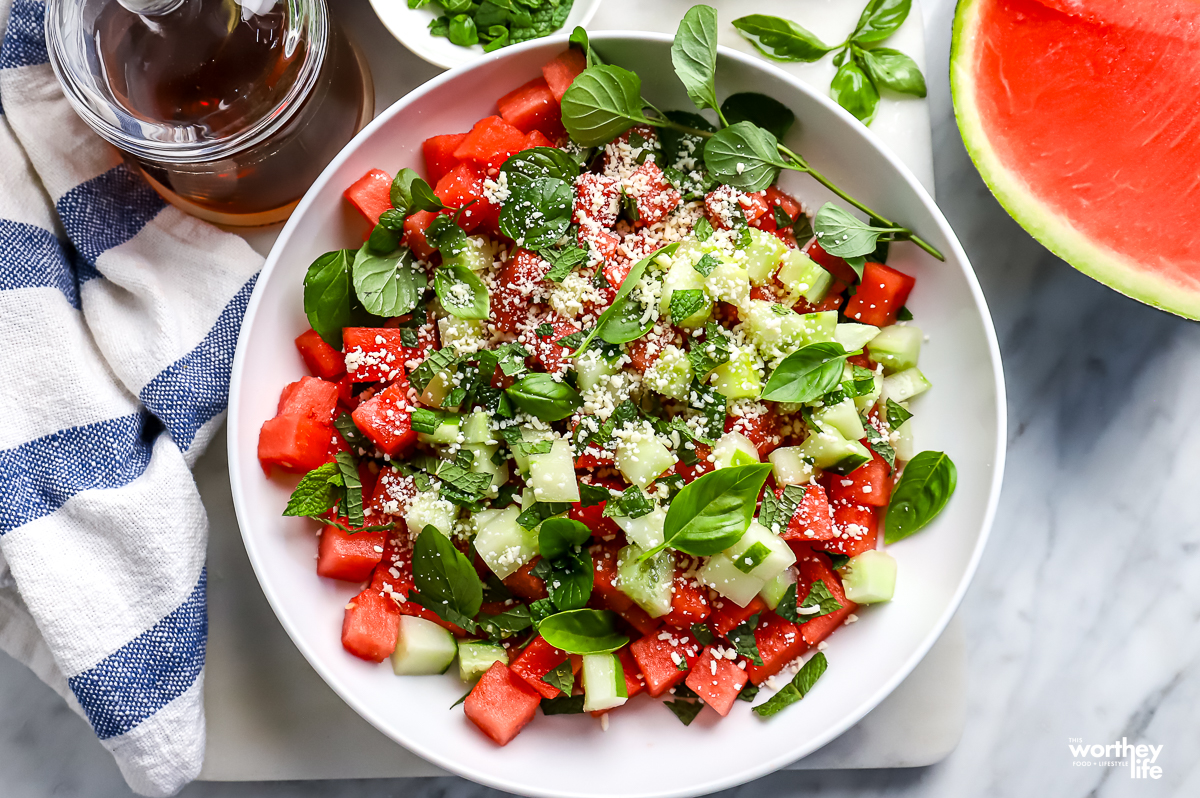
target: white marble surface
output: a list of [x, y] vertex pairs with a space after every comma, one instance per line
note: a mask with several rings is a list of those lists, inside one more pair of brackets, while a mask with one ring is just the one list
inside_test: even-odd
[[[938, 197], [979, 273], [1000, 337], [1009, 389], [1011, 438], [1005, 491], [991, 542], [963, 608], [968, 645], [970, 713], [962, 743], [942, 764], [911, 770], [785, 772], [730, 792], [746, 796], [855, 796], [1120, 798], [1200, 795], [1200, 728], [1195, 715], [1200, 696], [1200, 514], [1191, 492], [1200, 472], [1192, 452], [1200, 441], [1200, 426], [1190, 418], [1200, 384], [1200, 328], [1116, 295], [1055, 259], [1015, 225], [991, 198], [967, 158], [953, 123], [946, 77], [952, 0], [925, 0]], [[129, 795], [111, 759], [79, 718], [23, 667], [0, 655], [0, 794], [9, 797]], [[454, 778], [407, 782], [355, 781], [273, 784], [193, 784], [184, 796], [273, 796], [463, 798], [497, 794]], [[1073, 766], [1067, 737], [1100, 744], [1124, 737], [1163, 746], [1161, 780], [1131, 780], [1127, 771]]]

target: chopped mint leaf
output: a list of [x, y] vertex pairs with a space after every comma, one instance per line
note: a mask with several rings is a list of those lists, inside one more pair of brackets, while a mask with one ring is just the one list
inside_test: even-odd
[[705, 217], [700, 217], [694, 225], [693, 232], [698, 241], [704, 242], [712, 235], [714, 231], [711, 225]]
[[800, 670], [787, 685], [774, 696], [763, 704], [754, 708], [754, 712], [761, 717], [770, 717], [788, 706], [801, 700], [812, 688], [823, 673], [827, 670], [828, 664], [826, 657], [822, 652], [817, 652]]
[[742, 701], [751, 702], [757, 697], [760, 689], [757, 685], [747, 683], [738, 694], [737, 698]]
[[687, 726], [695, 719], [704, 705], [697, 701], [674, 700], [665, 702], [664, 705], [673, 712], [682, 723]]
[[541, 698], [540, 706], [544, 715], [577, 714], [582, 714], [585, 696], [561, 696], [551, 699]]
[[623, 517], [636, 518], [644, 516], [653, 511], [654, 505], [642, 491], [635, 485], [631, 485], [623, 491], [621, 495], [608, 501], [603, 512], [603, 517]]
[[569, 660], [565, 660], [542, 677], [542, 681], [558, 689], [563, 696], [570, 696], [573, 690], [575, 682], [575, 677]]
[[763, 661], [758, 649], [754, 632], [759, 623], [761, 613], [756, 613], [730, 632], [727, 638], [736, 651], [757, 666], [763, 666]]
[[707, 624], [702, 622], [691, 625], [691, 631], [693, 635], [701, 645], [708, 646], [716, 643], [717, 639]]
[[911, 321], [914, 317], [910, 310], [906, 306], [902, 306], [897, 313], [897, 319], [901, 321]]
[[893, 430], [897, 429], [906, 421], [911, 418], [913, 414], [903, 407], [891, 399], [887, 399], [885, 406], [886, 417], [888, 424]]
[[720, 264], [719, 258], [712, 253], [705, 253], [693, 266], [694, 270], [706, 277], [710, 275], [715, 268]]

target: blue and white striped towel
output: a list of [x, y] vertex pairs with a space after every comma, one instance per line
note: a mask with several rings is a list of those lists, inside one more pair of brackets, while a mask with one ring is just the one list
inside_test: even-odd
[[145, 795], [171, 795], [198, 774], [204, 753], [203, 668], [207, 631], [205, 553], [208, 520], [189, 470], [222, 421], [236, 336], [262, 260], [241, 239], [186, 216], [163, 201], [77, 118], [62, 94], [49, 64], [43, 33], [44, 5], [34, 0], [0, 0], [0, 326], [0, 647], [25, 663], [86, 717], [134, 790]]

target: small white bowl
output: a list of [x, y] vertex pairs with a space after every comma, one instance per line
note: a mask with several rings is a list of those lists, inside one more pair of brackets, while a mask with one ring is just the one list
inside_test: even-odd
[[[372, 7], [382, 23], [394, 37], [415, 54], [434, 65], [448, 69], [457, 67], [477, 61], [487, 55], [479, 44], [466, 47], [454, 44], [446, 37], [432, 36], [429, 31], [429, 23], [441, 14], [440, 7], [433, 3], [419, 9], [409, 9], [407, 0], [370, 0]], [[555, 34], [564, 33], [568, 34], [577, 26], [587, 27], [603, 0], [576, 0], [562, 28]]]
[[[769, 773], [819, 748], [847, 730], [892, 691], [924, 656], [958, 606], [984, 547], [998, 498], [1003, 468], [1006, 418], [1003, 381], [995, 335], [978, 283], [946, 220], [912, 174], [860, 124], [828, 98], [760, 59], [725, 49], [719, 52], [718, 93], [757, 91], [776, 98], [794, 110], [799, 123], [785, 141], [852, 194], [919, 232], [947, 255], [943, 264], [910, 244], [895, 245], [889, 263], [918, 278], [909, 306], [928, 339], [920, 365], [936, 387], [912, 406], [918, 447], [948, 452], [959, 467], [957, 494], [930, 527], [888, 549], [900, 564], [895, 600], [859, 612], [859, 621], [834, 633], [825, 652], [830, 669], [804, 701], [765, 721], [740, 702], [724, 720], [706, 708], [688, 728], [657, 701], [641, 696], [613, 714], [607, 733], [588, 716], [539, 717], [505, 748], [493, 745], [453, 705], [465, 689], [455, 676], [395, 677], [387, 665], [371, 665], [344, 652], [339, 641], [344, 605], [360, 587], [316, 577], [314, 523], [281, 515], [294, 480], [265, 478], [255, 458], [259, 428], [275, 411], [281, 388], [306, 373], [292, 340], [308, 327], [302, 308], [302, 281], [309, 263], [321, 253], [362, 242], [366, 224], [342, 198], [342, 190], [369, 169], [423, 168], [420, 143], [431, 135], [468, 130], [476, 120], [493, 112], [496, 98], [531, 78], [566, 45], [562, 35], [500, 50], [472, 66], [437, 77], [392, 106], [351, 141], [306, 194], [272, 249], [248, 307], [233, 366], [229, 418], [229, 462], [234, 501], [246, 549], [265, 593], [289, 635], [320, 675], [362, 716], [393, 739], [442, 768], [510, 793], [561, 798], [696, 796], [725, 789]], [[642, 77], [646, 97], [663, 109], [691, 107], [671, 68], [669, 35], [606, 31], [592, 38], [605, 60], [635, 69]], [[807, 177], [785, 172], [781, 185], [815, 207], [831, 196]]]

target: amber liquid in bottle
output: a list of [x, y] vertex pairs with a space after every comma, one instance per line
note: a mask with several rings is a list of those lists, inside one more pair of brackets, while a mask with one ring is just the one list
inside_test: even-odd
[[[197, 142], [227, 139], [280, 112], [280, 105], [299, 78], [309, 41], [288, 30], [288, 3], [278, 2], [264, 14], [243, 14], [242, 6], [230, 0], [185, 0], [171, 13], [141, 17], [112, 0], [102, 10], [95, 27], [95, 44], [109, 88], [128, 116], [121, 125], [137, 125], [138, 120], [173, 124], [181, 137]], [[163, 197], [196, 216], [230, 224], [265, 224], [284, 219], [327, 163], [370, 118], [374, 105], [368, 69], [349, 41], [331, 19], [326, 53], [314, 86], [288, 120], [263, 140], [244, 147], [218, 148], [215, 157], [182, 163], [134, 158], [137, 165]]]

